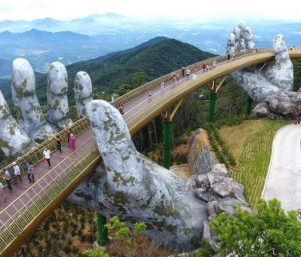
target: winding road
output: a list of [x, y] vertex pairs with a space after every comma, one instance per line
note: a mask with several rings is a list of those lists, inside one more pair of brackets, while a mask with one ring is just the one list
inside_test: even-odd
[[290, 124], [280, 129], [275, 136], [272, 147], [272, 153], [267, 176], [262, 195], [262, 199], [269, 200], [275, 198], [281, 201], [282, 208], [286, 211], [295, 210], [301, 208], [301, 125]]

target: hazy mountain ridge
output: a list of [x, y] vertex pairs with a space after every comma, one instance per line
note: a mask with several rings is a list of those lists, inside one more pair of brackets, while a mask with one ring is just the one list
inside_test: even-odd
[[[61, 21], [48, 18], [29, 21], [4, 21], [0, 22], [0, 44], [0, 78], [11, 77], [11, 68], [5, 63], [12, 62], [15, 58], [22, 57], [27, 59], [31, 64], [35, 71], [43, 73], [47, 72], [51, 62], [59, 61], [66, 65], [82, 61], [98, 58], [114, 52], [126, 50], [134, 47], [153, 38], [160, 37], [172, 38], [195, 46], [204, 51], [216, 54], [224, 54], [227, 38], [239, 21], [229, 19], [228, 22], [216, 19], [215, 21], [207, 22], [200, 20], [191, 21], [159, 19], [140, 21], [112, 13], [102, 15], [96, 14], [81, 19], [77, 19], [69, 21]], [[301, 32], [301, 23], [281, 23], [274, 21], [253, 21], [246, 25], [251, 27], [253, 31], [254, 41], [257, 47], [272, 47], [272, 43], [274, 38], [278, 33], [282, 33], [285, 37], [287, 45], [298, 45]]]
[[[161, 37], [157, 37], [133, 48], [118, 52], [114, 54], [106, 56], [102, 58], [76, 63], [66, 66], [68, 74], [68, 97], [70, 106], [74, 104], [74, 80], [75, 76], [78, 71], [84, 71], [88, 73], [91, 79], [93, 87], [93, 92], [99, 93], [104, 91], [109, 95], [113, 93], [115, 89], [124, 84], [133, 85], [132, 78], [135, 73], [143, 71], [146, 77], [146, 81], [150, 81], [189, 64], [213, 57], [215, 55], [200, 50], [195, 46], [172, 39]], [[47, 74], [40, 74], [36, 73], [36, 93], [39, 99], [40, 105], [46, 105], [47, 93]], [[11, 108], [13, 109], [11, 97], [10, 80], [0, 80], [0, 88]]]

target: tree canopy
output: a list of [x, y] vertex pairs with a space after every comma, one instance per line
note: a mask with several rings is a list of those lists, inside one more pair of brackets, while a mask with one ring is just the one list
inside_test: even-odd
[[267, 201], [260, 199], [257, 205], [257, 212], [251, 214], [238, 208], [235, 216], [228, 216], [224, 213], [217, 215], [214, 220], [210, 222], [211, 228], [217, 236], [219, 240], [220, 246], [218, 251], [220, 256], [228, 256], [229, 254], [233, 254], [233, 256], [246, 256], [250, 257], [254, 256], [301, 256], [301, 225], [300, 220], [301, 214], [300, 210], [286, 212], [281, 207], [281, 203], [276, 199], [274, 199]]

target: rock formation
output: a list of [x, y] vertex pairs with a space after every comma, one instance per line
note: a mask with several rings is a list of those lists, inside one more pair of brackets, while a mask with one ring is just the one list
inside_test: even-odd
[[47, 123], [46, 119], [42, 111], [35, 92], [36, 87], [34, 71], [28, 61], [22, 58], [18, 58], [13, 61], [12, 70], [12, 81], [11, 86], [13, 102], [14, 102], [15, 108], [17, 115], [17, 119], [20, 126], [30, 138], [34, 141], [43, 141], [50, 137], [54, 135], [56, 131], [51, 125]]
[[0, 145], [2, 150], [6, 156], [16, 156], [27, 151], [31, 149], [31, 147], [37, 146], [28, 136], [25, 132], [19, 125], [12, 115], [10, 111], [7, 103], [0, 89]]
[[[232, 75], [235, 80], [247, 93], [253, 100], [257, 102], [265, 100], [268, 95], [272, 93], [276, 93], [279, 91], [292, 91], [293, 81], [293, 65], [290, 59], [283, 35], [279, 34], [275, 37], [273, 44], [273, 48], [275, 55], [275, 63], [269, 63], [260, 71], [257, 69], [250, 71], [247, 69], [233, 72]], [[255, 45], [252, 40], [251, 29], [241, 23], [240, 25], [235, 28], [233, 33], [230, 34], [227, 43], [227, 52], [237, 52], [248, 49], [254, 49]]]
[[189, 143], [188, 163], [190, 172], [192, 175], [195, 174], [207, 174], [212, 168], [215, 163], [214, 157], [212, 153], [209, 148], [208, 138], [206, 132], [202, 129], [200, 129], [196, 131], [190, 136]]
[[86, 110], [86, 104], [92, 100], [92, 83], [90, 77], [87, 72], [81, 71], [80, 71], [76, 73], [74, 84], [75, 100], [77, 108], [77, 113], [80, 118], [87, 115]]
[[296, 117], [300, 117], [301, 113], [301, 92], [297, 92], [277, 91], [279, 92], [269, 94], [264, 101], [262, 101], [256, 105], [252, 113], [260, 118], [264, 118], [275, 119], [285, 120], [296, 119]]
[[47, 100], [48, 105], [47, 114], [47, 118], [48, 122], [57, 128], [57, 130], [61, 130], [68, 127], [72, 125], [72, 121], [68, 115], [69, 110], [67, 93], [68, 87], [68, 77], [67, 72], [65, 67], [62, 63], [58, 62], [52, 62], [48, 73]]
[[208, 239], [209, 242], [213, 249], [217, 250], [218, 246], [218, 240], [210, 228], [209, 223], [214, 217], [216, 215], [224, 212], [228, 215], [235, 215], [235, 210], [232, 206], [240, 206], [241, 209], [246, 210], [250, 213], [253, 213], [244, 196], [244, 187], [229, 176], [228, 172], [224, 164], [214, 162], [214, 154], [210, 151], [206, 142], [208, 141], [206, 133], [203, 129], [199, 129], [190, 137], [189, 144], [189, 148], [188, 161], [192, 176], [188, 179], [186, 183], [189, 187], [194, 188], [196, 195], [202, 202], [206, 203], [208, 215], [208, 219], [203, 223], [204, 228], [202, 237]]
[[[186, 183], [170, 171], [156, 164], [136, 151], [125, 123], [118, 111], [108, 103], [102, 100], [94, 100], [87, 105], [87, 114], [94, 132], [99, 150], [105, 162], [92, 174], [69, 196], [68, 200], [87, 207], [109, 217], [116, 215], [132, 227], [135, 222], [145, 222], [147, 226], [146, 235], [161, 244], [166, 243], [169, 248], [181, 252], [193, 250], [197, 246], [192, 242], [198, 242], [202, 238], [206, 238], [214, 249], [218, 249], [218, 241], [210, 228], [209, 223], [218, 213], [225, 212], [229, 215], [235, 215], [234, 206], [240, 205], [242, 209], [252, 212], [244, 196], [244, 187], [230, 177], [224, 164], [214, 163], [214, 159], [204, 142], [198, 143], [196, 135], [203, 133], [203, 130], [199, 130], [190, 138], [190, 156], [197, 160], [203, 160], [205, 165], [194, 165], [194, 174], [188, 179]], [[199, 152], [194, 151], [198, 148]]]
[[18, 58], [13, 61], [12, 70], [12, 81], [11, 86], [12, 94], [12, 98], [16, 109], [17, 121], [15, 120], [10, 111], [1, 91], [0, 96], [0, 117], [1, 123], [0, 142], [0, 146], [6, 156], [16, 156], [24, 154], [38, 143], [43, 141], [55, 135], [57, 131], [70, 126], [72, 122], [68, 115], [69, 110], [67, 97], [68, 79], [67, 73], [64, 65], [58, 62], [51, 63], [48, 75], [47, 99], [48, 103], [47, 117], [49, 124], [45, 116], [42, 111], [35, 92], [36, 87], [35, 82], [35, 76], [32, 68], [28, 61], [22, 58]]
[[166, 243], [171, 249], [183, 251], [194, 249], [201, 238], [203, 229], [203, 223], [207, 218], [206, 205], [195, 197], [195, 193], [179, 178], [175, 174], [151, 161], [137, 152], [123, 118], [117, 109], [103, 100], [92, 100], [87, 107], [87, 114], [97, 142], [98, 147], [104, 161], [104, 166], [79, 186], [67, 199], [90, 208], [108, 217], [116, 215], [131, 225], [137, 222], [145, 222], [147, 226], [146, 235], [160, 243]]
[[228, 37], [226, 49], [226, 53], [232, 55], [236, 52], [242, 51], [255, 48], [255, 45], [253, 41], [252, 30], [251, 28], [247, 26], [242, 22], [240, 22], [234, 29], [232, 33], [230, 33], [229, 37]]

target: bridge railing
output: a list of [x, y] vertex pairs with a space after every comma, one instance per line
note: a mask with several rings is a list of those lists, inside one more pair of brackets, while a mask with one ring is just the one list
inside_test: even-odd
[[[210, 69], [204, 72], [201, 68], [195, 72], [189, 76], [176, 82], [167, 84], [163, 91], [161, 90], [157, 90], [150, 100], [146, 96], [144, 101], [141, 102], [133, 108], [129, 110], [123, 115], [126, 120], [128, 128], [131, 129], [139, 124], [144, 117], [149, 113], [156, 113], [156, 110], [162, 109], [163, 105], [170, 99], [175, 97], [183, 93], [188, 89], [194, 87], [194, 82], [192, 81], [195, 77], [202, 76], [202, 74], [206, 74], [215, 69]], [[227, 56], [221, 56], [218, 58], [211, 58], [207, 60], [200, 62], [201, 63], [205, 62], [209, 64], [216, 60], [216, 65], [226, 62], [230, 62]], [[252, 50], [244, 51], [236, 53], [235, 59], [238, 59], [244, 56], [248, 55], [252, 55], [257, 51], [253, 49]], [[272, 52], [272, 49], [260, 49], [256, 52], [259, 53]]]
[[[99, 157], [99, 153], [96, 142], [94, 137], [92, 137], [74, 151], [55, 167], [47, 172], [43, 177], [39, 179], [39, 183], [35, 183], [1, 212], [2, 217], [8, 216], [4, 219], [7, 222], [0, 221], [1, 240], [0, 241], [0, 253], [21, 234], [23, 230], [33, 222], [36, 217], [63, 191], [73, 182], [76, 177], [80, 175], [85, 168], [94, 160]], [[34, 192], [35, 197], [32, 197], [32, 192]]]
[[[126, 105], [143, 96], [147, 96], [148, 91], [153, 91], [159, 88], [163, 80], [167, 87], [172, 84], [179, 85], [180, 82], [171, 83], [171, 74], [175, 73], [180, 74], [182, 69], [179, 69], [154, 80], [143, 85], [122, 96], [118, 97], [110, 103], [116, 107], [121, 104]], [[44, 148], [47, 147], [53, 152], [56, 147], [56, 142], [55, 137], [52, 137], [42, 143], [36, 148], [23, 155], [15, 160], [20, 165], [21, 173], [26, 172], [27, 168], [27, 162], [29, 161], [35, 164], [41, 161], [43, 157], [42, 153]], [[228, 61], [226, 55], [223, 55], [210, 58], [196, 63], [198, 74], [202, 69], [202, 65], [204, 62], [212, 67], [213, 61], [216, 61], [216, 65]], [[88, 119], [85, 117], [75, 122], [70, 128], [74, 129], [75, 135], [89, 128], [89, 124]], [[254, 49], [250, 50], [242, 51], [236, 53], [236, 59], [242, 56], [254, 54], [257, 51]], [[61, 138], [63, 143], [65, 143], [67, 139], [66, 136], [68, 128], [67, 128], [57, 133]], [[264, 48], [262, 49], [257, 49], [258, 53], [269, 52], [274, 50], [270, 48]], [[8, 170], [12, 170], [13, 165], [12, 163], [4, 167]], [[194, 64], [187, 66], [194, 74]], [[130, 114], [135, 112], [134, 110], [130, 110], [130, 113], [124, 115], [126, 119]], [[2, 179], [0, 179], [3, 184], [6, 185], [5, 181]], [[300, 51], [300, 46], [295, 49]], [[185, 80], [181, 79], [181, 83], [185, 82]], [[157, 96], [153, 95], [153, 100]]]
[[[181, 74], [181, 68], [147, 83], [138, 87], [131, 91], [115, 99], [110, 103], [117, 108], [121, 105], [125, 106], [130, 103], [136, 99], [143, 96], [147, 96], [148, 92], [157, 89], [161, 86], [162, 80], [165, 84], [171, 82], [171, 76], [173, 73], [177, 74]], [[194, 73], [194, 66], [197, 65], [197, 71], [202, 70], [202, 65], [204, 62], [210, 66], [212, 66], [214, 61], [216, 61], [216, 64], [222, 63], [229, 60], [227, 55], [218, 56], [214, 57], [186, 66], [185, 68], [190, 68], [191, 74]], [[236, 53], [236, 58], [247, 55], [251, 55], [255, 53], [256, 49], [253, 49], [249, 50], [241, 51]], [[267, 52], [271, 52], [274, 50], [270, 48], [265, 48], [261, 49], [257, 49], [258, 54], [259, 53]]]
[[[53, 153], [56, 149], [56, 138], [57, 137], [53, 136], [40, 144], [35, 148], [29, 151], [15, 160], [18, 164], [19, 165], [21, 174], [25, 173], [27, 170], [27, 163], [30, 162], [34, 165], [38, 163], [42, 160], [43, 156], [43, 151], [46, 146]], [[75, 136], [81, 133], [90, 127], [89, 120], [85, 117], [82, 118], [75, 122], [69, 127], [62, 130], [56, 134], [60, 136], [62, 141], [62, 145], [66, 143], [67, 139], [67, 132], [70, 127], [74, 133]], [[13, 174], [12, 169], [13, 171], [13, 163], [8, 164], [5, 168]], [[3, 185], [6, 185], [6, 183], [1, 177], [1, 181]]]

